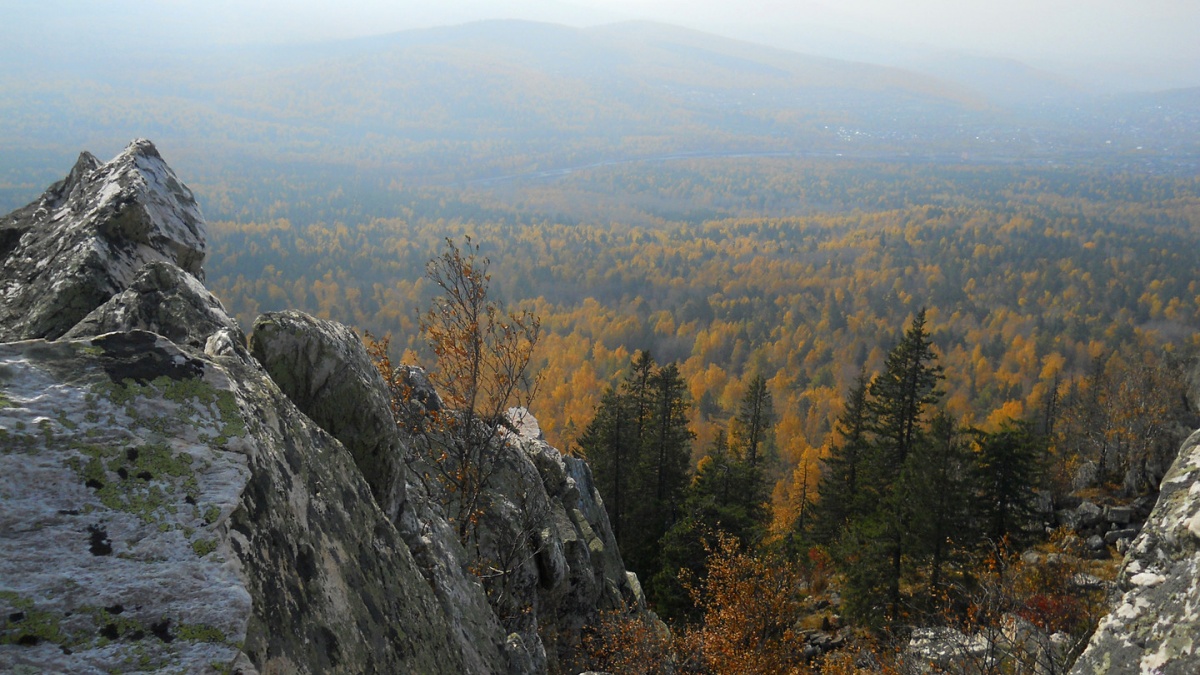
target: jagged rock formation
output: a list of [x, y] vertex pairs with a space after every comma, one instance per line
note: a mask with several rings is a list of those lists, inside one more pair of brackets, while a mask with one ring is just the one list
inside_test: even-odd
[[1196, 432], [1184, 443], [1175, 462], [1161, 483], [1158, 501], [1141, 531], [1130, 547], [1118, 576], [1117, 585], [1121, 594], [1109, 615], [1103, 619], [1087, 648], [1071, 672], [1079, 675], [1141, 673], [1184, 675], [1200, 672], [1200, 432]]
[[[382, 466], [381, 458], [398, 457], [393, 448], [419, 449], [430, 443], [428, 438], [399, 430], [382, 380], [357, 337], [340, 325], [291, 311], [262, 315], [255, 323], [250, 349], [303, 411], [348, 447], [364, 474], [382, 477], [376, 495], [409, 495], [392, 515], [399, 530], [455, 624], [461, 644], [495, 671], [494, 659], [504, 653], [512, 671], [541, 672], [557, 666], [579, 648], [583, 624], [601, 610], [644, 605], [635, 579], [627, 575], [586, 462], [563, 456], [543, 440], [535, 418], [524, 409], [510, 412], [516, 430], [496, 450], [499, 458], [478, 538], [478, 551], [465, 552], [440, 508], [450, 500], [437, 482], [421, 478], [435, 473], [427, 453], [408, 451], [406, 467]], [[410, 370], [406, 373], [424, 406], [441, 407], [420, 371]], [[483, 583], [444, 562], [454, 561], [488, 569]], [[404, 475], [405, 485], [393, 485], [387, 475]]]
[[[430, 582], [452, 628], [454, 639], [471, 664], [471, 672], [502, 672], [508, 669], [503, 652], [504, 632], [488, 605], [482, 585], [462, 570], [467, 558], [449, 525], [441, 518], [420, 485], [412, 486], [412, 498], [405, 501], [409, 479], [401, 460], [408, 449], [400, 440], [383, 379], [373, 366], [359, 338], [343, 326], [292, 311], [262, 315], [256, 320], [250, 349], [290, 397], [314, 422], [334, 435], [350, 452], [361, 472], [376, 479], [371, 486], [378, 502], [391, 505], [385, 510], [418, 562], [422, 575]], [[402, 506], [407, 517], [401, 518]]]
[[[199, 281], [204, 248], [203, 223], [193, 200], [147, 141], [138, 141], [105, 166], [88, 154], [39, 200], [0, 222], [0, 492], [0, 672], [97, 672], [128, 671], [353, 673], [366, 672], [474, 673], [539, 672], [573, 660], [583, 627], [599, 610], [641, 603], [635, 577], [626, 574], [586, 464], [546, 446], [529, 416], [499, 449], [504, 455], [478, 548], [468, 556], [442, 512], [443, 495], [422, 477], [421, 439], [398, 430], [381, 379], [352, 331], [293, 312], [260, 318], [248, 349], [242, 331]], [[419, 370], [408, 370], [420, 405], [439, 405]], [[467, 568], [506, 559], [504, 574], [478, 579]]]
[[155, 261], [167, 261], [200, 278], [206, 243], [203, 220], [192, 194], [177, 178], [148, 140], [136, 140], [116, 159], [104, 165], [89, 153], [82, 153], [67, 178], [51, 186], [38, 200], [0, 220], [0, 342], [32, 338], [57, 338], [113, 295], [127, 288], [144, 264]]
[[194, 276], [168, 262], [154, 262], [143, 267], [129, 287], [92, 311], [64, 334], [65, 339], [93, 336], [115, 331], [144, 330], [162, 335], [175, 343], [203, 350], [208, 337], [223, 329], [228, 329], [237, 343], [245, 344], [245, 338], [237, 324], [225, 311], [219, 300], [212, 296]]

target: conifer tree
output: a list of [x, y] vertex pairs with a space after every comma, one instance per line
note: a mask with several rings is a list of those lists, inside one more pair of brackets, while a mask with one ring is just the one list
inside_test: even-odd
[[681, 518], [672, 525], [660, 542], [661, 562], [658, 573], [651, 579], [650, 594], [657, 611], [667, 619], [695, 619], [698, 615], [693, 599], [679, 580], [679, 572], [686, 569], [693, 579], [705, 578], [706, 547], [714, 544], [718, 533], [733, 537], [741, 546], [751, 547], [761, 539], [768, 514], [766, 507], [768, 496], [761, 469], [732, 454], [725, 431], [720, 429], [707, 455], [699, 461], [695, 477], [686, 489]]
[[929, 596], [935, 598], [942, 584], [944, 567], [969, 545], [972, 539], [972, 492], [975, 466], [963, 432], [946, 411], [939, 411], [933, 418], [923, 441], [917, 445], [906, 469], [904, 486], [915, 515], [912, 525], [917, 551], [928, 562]]
[[1041, 441], [1026, 421], [1003, 425], [1000, 430], [993, 433], [976, 432], [976, 443], [978, 502], [983, 536], [995, 545], [1007, 540], [1019, 544], [1026, 533], [1028, 523], [1034, 515], [1034, 490], [1038, 481], [1038, 461], [1041, 454]]
[[648, 352], [639, 352], [619, 389], [606, 391], [594, 417], [579, 438], [580, 447], [590, 461], [619, 545], [628, 567], [644, 575], [659, 568], [660, 557], [659, 540], [680, 516], [684, 488], [687, 484], [693, 434], [688, 427], [688, 406], [685, 383], [675, 363], [657, 368]]
[[735, 442], [747, 462], [752, 465], [758, 465], [761, 454], [771, 446], [771, 434], [775, 419], [772, 397], [767, 387], [765, 377], [760, 373], [753, 377], [741, 401], [736, 419], [736, 427]]
[[636, 506], [637, 530], [628, 537], [629, 549], [622, 548], [633, 569], [645, 572], [658, 569], [660, 562], [659, 540], [681, 515], [684, 489], [688, 482], [688, 471], [691, 458], [691, 442], [694, 436], [688, 425], [688, 406], [685, 382], [673, 362], [655, 370], [649, 378], [651, 411], [641, 442], [641, 462], [638, 476], [641, 486]]
[[580, 435], [578, 442], [593, 471], [597, 486], [605, 498], [605, 504], [617, 543], [624, 541], [627, 506], [633, 497], [631, 478], [639, 469], [641, 448], [635, 433], [634, 421], [630, 419], [629, 400], [610, 387], [604, 392], [593, 419]]
[[[921, 441], [923, 413], [928, 406], [937, 402], [940, 396], [937, 385], [942, 376], [942, 368], [933, 362], [935, 358], [929, 336], [925, 328], [925, 310], [921, 309], [900, 342], [888, 355], [883, 372], [870, 385], [868, 403], [870, 426], [875, 442], [871, 466], [872, 479], [880, 496], [880, 510], [878, 514], [891, 561], [887, 582], [890, 613], [894, 620], [900, 616], [902, 563], [906, 550], [911, 543], [912, 508], [905, 482], [897, 486], [897, 479], [905, 474], [906, 464], [916, 445]], [[918, 480], [910, 468], [908, 485]]]
[[[924, 413], [940, 396], [937, 385], [942, 376], [925, 327], [925, 312], [921, 309], [899, 343], [888, 353], [883, 371], [870, 382], [864, 395], [853, 391], [847, 413], [858, 415], [856, 408], [861, 408], [864, 461], [856, 465], [853, 482], [856, 500], [824, 507], [835, 524], [823, 526], [837, 532], [837, 518], [848, 524], [842, 528], [838, 549], [847, 568], [847, 594], [851, 607], [870, 612], [883, 605], [891, 622], [901, 617], [901, 582], [905, 560], [919, 552], [920, 533], [927, 523], [919, 522], [928, 515], [920, 511], [915, 498], [930, 481], [929, 468], [916, 451], [925, 440]], [[844, 447], [834, 465], [841, 461], [839, 481], [826, 484], [834, 496], [847, 486]], [[847, 418], [846, 427], [853, 429], [859, 417]]]
[[867, 412], [867, 395], [869, 379], [864, 369], [859, 375], [847, 396], [846, 405], [836, 424], [836, 431], [841, 440], [832, 447], [830, 454], [823, 462], [824, 466], [818, 485], [818, 500], [813, 535], [817, 543], [828, 545], [836, 541], [848, 521], [864, 512], [865, 506], [861, 496], [865, 483], [865, 467], [870, 449]]

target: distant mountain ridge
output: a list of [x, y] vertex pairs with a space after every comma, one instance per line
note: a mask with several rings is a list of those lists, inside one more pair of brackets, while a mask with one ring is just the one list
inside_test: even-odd
[[502, 176], [682, 154], [783, 153], [927, 161], [984, 161], [1036, 163], [1086, 159], [1112, 139], [1114, 151], [1185, 146], [1185, 156], [1195, 152], [1198, 122], [1183, 114], [1163, 123], [1125, 125], [1130, 111], [1156, 120], [1151, 95], [1092, 99], [1049, 75], [1015, 62], [969, 59], [929, 64], [931, 74], [807, 55], [651, 22], [626, 22], [585, 29], [537, 22], [496, 20], [311, 45], [209, 49], [183, 48], [149, 56], [133, 53], [100, 54], [70, 70], [60, 65], [17, 70], [1, 76], [0, 207], [15, 208], [35, 197], [44, 180], [62, 171], [80, 145], [115, 153], [129, 137], [154, 135], [198, 185], [244, 183], [264, 175], [328, 186], [354, 181], [446, 186]]
[[483, 172], [546, 161], [551, 156], [589, 157], [719, 149], [756, 150], [807, 147], [834, 137], [833, 124], [882, 130], [895, 123], [924, 126], [985, 108], [987, 102], [961, 87], [900, 70], [808, 56], [658, 24], [624, 23], [589, 29], [521, 21], [488, 21], [301, 47], [241, 48], [173, 55], [141, 63], [98, 54], [96, 63], [70, 74], [7, 77], [8, 93], [0, 108], [10, 122], [8, 135], [0, 130], [0, 147], [24, 148], [32, 144], [113, 147], [131, 135], [151, 133], [174, 147], [185, 143], [211, 158], [214, 149], [252, 156], [387, 165], [409, 173], [443, 173], [448, 155], [455, 176], [465, 164]]

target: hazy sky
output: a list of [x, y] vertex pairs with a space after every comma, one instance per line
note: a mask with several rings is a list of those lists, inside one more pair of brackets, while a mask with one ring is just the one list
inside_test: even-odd
[[349, 37], [482, 19], [509, 17], [586, 25], [630, 18], [653, 19], [812, 53], [880, 61], [912, 48], [966, 50], [978, 54], [1007, 56], [1041, 64], [1084, 65], [1134, 69], [1141, 66], [1178, 70], [1184, 81], [1200, 68], [1200, 0], [736, 0], [434, 0], [25, 0], [0, 0], [0, 38], [12, 49], [75, 49], [97, 42], [111, 46], [141, 41], [157, 44], [287, 42]]

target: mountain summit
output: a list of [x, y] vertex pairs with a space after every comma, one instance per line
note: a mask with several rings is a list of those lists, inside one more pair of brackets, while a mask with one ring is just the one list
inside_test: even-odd
[[82, 153], [67, 177], [51, 186], [38, 200], [0, 220], [0, 292], [6, 301], [0, 306], [0, 339], [57, 338], [111, 296], [127, 287], [144, 264], [156, 261], [168, 261], [201, 279], [206, 243], [203, 218], [191, 191], [179, 181], [150, 141], [137, 139], [112, 161], [104, 165], [88, 152]]

